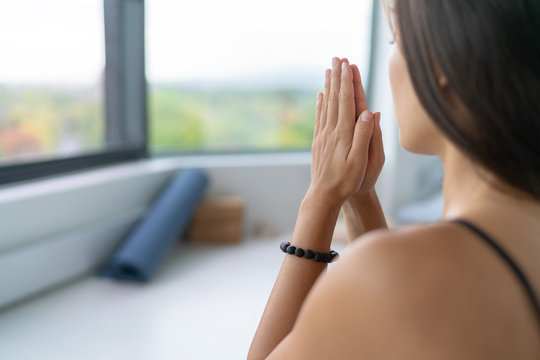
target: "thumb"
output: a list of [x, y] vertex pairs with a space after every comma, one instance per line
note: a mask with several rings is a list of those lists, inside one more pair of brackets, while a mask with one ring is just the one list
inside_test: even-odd
[[368, 155], [368, 151], [371, 137], [373, 132], [374, 126], [374, 115], [368, 110], [364, 110], [361, 114], [355, 126], [354, 132], [354, 136], [351, 149], [351, 153], [362, 158], [357, 160], [363, 161], [367, 161]]

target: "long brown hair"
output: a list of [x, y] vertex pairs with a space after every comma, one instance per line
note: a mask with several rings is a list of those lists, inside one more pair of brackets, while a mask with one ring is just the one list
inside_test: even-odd
[[[399, 44], [404, 54], [415, 90], [422, 104], [432, 119], [445, 135], [475, 161], [509, 185], [540, 200], [540, 0], [395, 0], [393, 10], [399, 32]], [[458, 116], [452, 97], [466, 110], [467, 116]], [[447, 80], [449, 91], [443, 91], [438, 80], [441, 72]]]

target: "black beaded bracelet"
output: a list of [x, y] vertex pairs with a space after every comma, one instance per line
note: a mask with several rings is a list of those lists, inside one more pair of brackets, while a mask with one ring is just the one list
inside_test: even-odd
[[332, 250], [328, 253], [313, 252], [313, 251], [309, 249], [305, 250], [301, 248], [298, 248], [290, 244], [290, 242], [284, 242], [279, 245], [282, 251], [288, 254], [295, 255], [298, 257], [304, 257], [307, 259], [312, 259], [318, 262], [326, 263], [330, 263], [339, 255], [336, 251]]

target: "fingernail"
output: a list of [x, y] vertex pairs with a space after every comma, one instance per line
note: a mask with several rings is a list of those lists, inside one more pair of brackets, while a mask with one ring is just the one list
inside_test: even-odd
[[333, 61], [332, 63], [335, 68], [338, 64], [338, 59], [339, 58], [335, 57], [334, 56]]
[[344, 62], [342, 62], [342, 64], [341, 68], [342, 72], [346, 72], [347, 66], [346, 68], [346, 63]]
[[329, 69], [327, 69], [325, 73], [325, 78], [328, 79], [330, 78], [331, 74], [331, 70]]
[[372, 114], [368, 111], [362, 112], [360, 120], [364, 122], [370, 122], [372, 119]]

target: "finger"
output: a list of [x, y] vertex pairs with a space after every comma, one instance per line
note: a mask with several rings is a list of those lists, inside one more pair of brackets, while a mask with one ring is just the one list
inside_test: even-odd
[[[348, 63], [346, 64], [350, 65], [349, 60], [346, 58], [342, 58], [342, 61]], [[359, 114], [357, 116], [355, 111], [355, 119], [358, 118]], [[353, 75], [353, 80], [354, 78], [354, 73]], [[352, 72], [352, 67], [351, 70]]]
[[374, 186], [381, 171], [385, 161], [383, 148], [382, 143], [382, 137], [381, 130], [379, 124], [380, 117], [380, 113], [374, 113], [374, 126], [372, 135], [370, 141], [368, 152], [368, 158], [367, 165], [364, 176], [364, 180], [363, 184], [367, 184], [367, 186]]
[[347, 159], [351, 159], [355, 163], [360, 165], [364, 167], [367, 165], [369, 145], [370, 145], [370, 140], [372, 136], [374, 125], [374, 116], [369, 110], [365, 110], [361, 115], [356, 123], [354, 131], [354, 136], [351, 148], [351, 150]]
[[358, 67], [355, 65], [351, 65], [353, 72], [353, 82], [354, 86], [355, 106], [356, 112], [355, 114], [356, 118], [360, 117], [361, 113], [368, 109], [367, 99], [365, 93], [362, 83], [361, 76]]
[[382, 132], [380, 127], [380, 123], [381, 113], [377, 111], [374, 115], [375, 122], [373, 132], [369, 146], [369, 152], [370, 162], [372, 162], [376, 168], [382, 167], [385, 159], [382, 138]]
[[344, 143], [349, 151], [352, 141], [352, 136], [355, 125], [356, 116], [355, 118], [354, 100], [353, 75], [350, 67], [346, 62], [342, 62], [341, 75], [341, 80], [339, 96], [338, 119], [337, 127], [342, 130], [342, 134], [349, 139], [349, 143]]
[[319, 132], [323, 130], [326, 126], [327, 119], [328, 103], [329, 94], [330, 90], [330, 85], [331, 71], [332, 70], [328, 69], [325, 72], [324, 93], [321, 106], [320, 123]]
[[341, 80], [341, 61], [337, 58], [333, 58], [333, 62], [332, 71], [330, 82], [330, 89], [328, 97], [328, 107], [326, 125], [334, 129], [337, 124], [339, 107], [339, 96]]
[[315, 124], [314, 128], [314, 132], [313, 136], [314, 138], [319, 134], [320, 124], [321, 113], [322, 101], [323, 94], [321, 93], [317, 93], [316, 107]]

